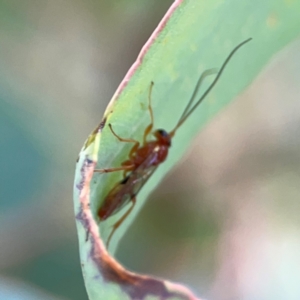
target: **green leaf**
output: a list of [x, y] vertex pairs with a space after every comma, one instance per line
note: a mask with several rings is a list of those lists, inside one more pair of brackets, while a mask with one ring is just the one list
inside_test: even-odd
[[79, 237], [81, 259], [86, 286], [90, 299], [197, 299], [181, 286], [148, 277], [143, 277], [125, 270], [108, 254], [104, 243], [111, 231], [111, 226], [124, 214], [129, 205], [105, 221], [100, 222], [97, 213], [108, 193], [122, 177], [122, 172], [103, 174], [94, 173], [94, 168], [106, 168], [120, 166], [123, 161], [127, 159], [132, 144], [119, 142], [112, 134], [107, 125], [111, 123], [116, 133], [121, 137], [141, 140], [144, 130], [150, 122], [147, 98], [151, 80], [155, 82], [152, 95], [155, 128], [163, 128], [169, 131], [173, 129], [190, 97], [201, 73], [209, 68], [219, 68], [229, 53], [236, 45], [250, 37], [254, 40], [242, 48], [233, 57], [217, 85], [201, 105], [176, 133], [166, 162], [161, 165], [140, 192], [133, 211], [112, 238], [109, 251], [114, 254], [119, 241], [141, 207], [148, 195], [180, 158], [197, 132], [219, 111], [247, 87], [274, 54], [300, 34], [299, 20], [300, 2], [291, 0], [282, 1], [274, 0], [259, 1], [255, 0], [246, 2], [238, 0], [225, 1], [217, 0], [208, 1], [190, 0], [175, 1], [175, 2], [142, 50], [137, 60], [128, 73], [116, 92], [107, 109], [102, 123], [95, 129], [86, 142], [80, 154], [76, 169], [74, 193], [75, 211]]

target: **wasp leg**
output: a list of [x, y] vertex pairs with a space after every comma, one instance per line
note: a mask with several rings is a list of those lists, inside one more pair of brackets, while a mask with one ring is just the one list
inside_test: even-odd
[[129, 142], [137, 144], [139, 144], [139, 142], [138, 141], [133, 139], [129, 139], [123, 138], [116, 134], [114, 130], [113, 129], [111, 124], [109, 124], [109, 127], [112, 133], [119, 141], [124, 142]]
[[133, 170], [124, 170], [123, 175], [124, 180], [127, 176], [128, 174], [128, 173], [132, 171]]
[[95, 168], [94, 172], [103, 173], [108, 173], [118, 171], [129, 171], [133, 170], [135, 166], [133, 165], [128, 165], [124, 166], [113, 168], [96, 169]]
[[112, 133], [119, 141], [124, 142], [129, 142], [134, 143], [134, 145], [131, 150], [129, 154], [129, 157], [132, 158], [139, 147], [140, 144], [139, 141], [132, 139], [128, 139], [122, 138], [116, 134], [114, 130], [113, 129], [111, 124], [109, 124], [109, 127]]
[[154, 118], [153, 113], [151, 102], [152, 91], [154, 83], [155, 82], [151, 82], [149, 91], [148, 100], [148, 108], [150, 115], [151, 122], [146, 128], [144, 132], [143, 141], [144, 146], [147, 142], [147, 137], [152, 130], [154, 122]]
[[127, 211], [113, 226], [113, 228], [107, 240], [107, 249], [108, 249], [110, 242], [111, 239], [114, 233], [127, 217], [130, 213], [134, 207], [136, 202], [136, 198], [135, 196], [130, 200], [132, 201], [132, 205]]

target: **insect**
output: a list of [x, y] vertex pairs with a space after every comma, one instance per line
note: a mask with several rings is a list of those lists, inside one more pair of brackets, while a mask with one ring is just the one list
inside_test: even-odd
[[[177, 131], [180, 127], [195, 110], [216, 84], [228, 63], [236, 51], [245, 44], [251, 40], [251, 37], [235, 47], [230, 53], [219, 70], [211, 69], [204, 71], [200, 77], [197, 83], [193, 93], [187, 105], [175, 127], [169, 132], [163, 129], [153, 130], [154, 140], [148, 140], [149, 133], [152, 133], [154, 122], [153, 112], [151, 104], [151, 96], [154, 83], [151, 81], [148, 98], [148, 108], [151, 121], [144, 131], [142, 145], [139, 141], [129, 138], [123, 138], [117, 135], [109, 123], [109, 127], [113, 135], [121, 142], [134, 143], [130, 151], [127, 160], [122, 163], [120, 167], [101, 169], [95, 169], [94, 172], [106, 173], [110, 172], [123, 171], [123, 179], [117, 183], [109, 192], [105, 198], [103, 203], [97, 212], [101, 222], [105, 220], [119, 211], [130, 202], [133, 203], [120, 219], [113, 225], [112, 230], [107, 240], [107, 248], [114, 233], [127, 217], [133, 209], [136, 202], [136, 196], [144, 185], [160, 164], [164, 162], [167, 157], [169, 149], [171, 146], [171, 141]], [[204, 79], [208, 76], [216, 74], [215, 78], [195, 104], [194, 102], [198, 91]]]

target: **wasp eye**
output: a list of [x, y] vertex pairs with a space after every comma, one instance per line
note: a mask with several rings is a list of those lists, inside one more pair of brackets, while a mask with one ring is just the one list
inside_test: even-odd
[[162, 137], [167, 137], [168, 135], [168, 134], [165, 130], [161, 129], [159, 129], [158, 132]]

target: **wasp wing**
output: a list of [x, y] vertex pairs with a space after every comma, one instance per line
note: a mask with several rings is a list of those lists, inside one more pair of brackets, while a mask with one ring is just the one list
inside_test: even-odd
[[115, 185], [115, 186], [106, 197], [110, 199], [110, 206], [108, 216], [114, 215], [118, 212], [132, 200], [139, 192], [156, 169], [158, 165], [152, 165], [151, 163], [154, 159], [157, 153], [153, 153], [147, 157], [147, 158], [142, 164], [123, 179]]
[[129, 174], [128, 176], [118, 183], [118, 192], [123, 195], [122, 196], [121, 201], [120, 201], [118, 206], [116, 207], [111, 215], [115, 214], [118, 212], [132, 200], [139, 192], [151, 176], [155, 170], [156, 170], [157, 166], [151, 166], [146, 169], [142, 169], [138, 168]]

